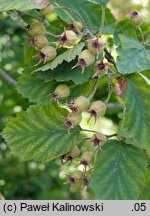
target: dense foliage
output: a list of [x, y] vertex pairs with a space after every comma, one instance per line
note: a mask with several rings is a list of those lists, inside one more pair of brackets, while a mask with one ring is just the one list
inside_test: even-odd
[[[130, 10], [124, 20], [117, 20], [108, 6], [108, 0], [78, 0], [74, 1], [66, 0], [59, 0], [43, 1], [39, 2], [28, 0], [28, 4], [24, 1], [13, 0], [13, 1], [4, 0], [0, 5], [1, 17], [1, 55], [0, 53], [1, 63], [0, 75], [16, 89], [11, 90], [0, 81], [0, 100], [2, 108], [0, 115], [2, 133], [0, 149], [0, 175], [0, 191], [7, 198], [30, 199], [88, 199], [150, 199], [150, 175], [149, 171], [150, 143], [149, 135], [150, 127], [150, 37], [147, 20], [138, 10]], [[10, 74], [12, 78], [4, 76], [4, 70]], [[67, 193], [65, 187], [63, 183], [69, 184]], [[18, 188], [23, 188], [23, 192], [18, 192]], [[18, 73], [11, 73], [12, 68]], [[11, 166], [17, 168], [12, 171]]]

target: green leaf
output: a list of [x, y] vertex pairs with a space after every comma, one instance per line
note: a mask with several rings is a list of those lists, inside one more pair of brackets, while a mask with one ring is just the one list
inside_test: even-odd
[[51, 103], [51, 104], [43, 106], [38, 105], [30, 106], [28, 110], [25, 112], [18, 113], [17, 117], [8, 122], [2, 134], [11, 149], [17, 154], [24, 160], [30, 160], [32, 159], [40, 161], [48, 161], [58, 157], [68, 152], [77, 142], [79, 135], [79, 131], [73, 129], [69, 135], [68, 130], [64, 125], [64, 121], [62, 116], [66, 116], [69, 112], [64, 109], [60, 108], [59, 109], [57, 103]]
[[150, 67], [150, 49], [147, 48], [138, 41], [132, 38], [128, 38], [122, 35], [120, 35], [120, 38], [122, 46], [117, 49], [119, 55], [117, 59], [117, 67], [119, 72], [123, 74], [130, 74], [136, 72], [140, 72], [146, 70], [148, 70]]
[[[127, 88], [125, 94], [123, 98], [125, 104], [125, 108], [123, 118], [118, 134], [121, 136], [126, 138], [126, 142], [134, 145], [138, 147], [150, 150], [150, 98], [150, 87], [144, 79], [138, 74], [133, 74], [128, 76], [127, 80], [128, 80]], [[150, 70], [146, 72], [150, 73]]]
[[70, 62], [78, 56], [82, 50], [84, 46], [84, 43], [81, 43], [77, 45], [73, 48], [68, 49], [67, 51], [57, 56], [52, 62], [48, 63], [45, 65], [35, 70], [34, 72], [37, 71], [44, 71], [50, 69], [52, 70], [62, 63], [64, 61], [68, 62], [68, 63]]
[[97, 199], [121, 200], [137, 199], [144, 183], [147, 172], [146, 166], [147, 164], [147, 159], [142, 151], [130, 145], [124, 143], [120, 143], [116, 140], [110, 140], [103, 146], [102, 151], [99, 151], [97, 156], [95, 165], [94, 172], [91, 178], [91, 187], [95, 190]]
[[44, 80], [42, 80], [38, 78], [32, 74], [32, 75], [28, 73], [25, 73], [21, 75], [17, 83], [16, 88], [19, 93], [24, 97], [29, 99], [30, 103], [31, 102], [42, 104], [45, 104], [49, 102], [50, 101], [50, 97], [49, 94], [52, 93], [55, 88], [57, 84], [55, 81], [53, 81], [49, 83], [45, 83]]
[[120, 35], [124, 35], [126, 37], [131, 37], [135, 39], [137, 39], [137, 31], [136, 33], [137, 28], [131, 23], [129, 19], [125, 19], [127, 20], [123, 20], [116, 24], [114, 32], [113, 37], [115, 45], [120, 46], [120, 44], [121, 46]]
[[[84, 20], [90, 30], [90, 31], [95, 32], [99, 29], [101, 17], [102, 10], [101, 5], [94, 4], [86, 0], [81, 0], [71, 1], [71, 6], [70, 4], [70, 0], [53, 0], [53, 3], [57, 3], [62, 6], [67, 6], [65, 7], [71, 8], [77, 12]], [[105, 20], [104, 33], [107, 34], [112, 34], [114, 30], [115, 24], [115, 19], [111, 12], [107, 7], [106, 9], [106, 16], [107, 18]], [[60, 18], [66, 22], [69, 23], [71, 22], [70, 18], [60, 9], [56, 10], [56, 11]], [[78, 19], [78, 17], [68, 11], [71, 16], [72, 16], [74, 20], [77, 20], [81, 22], [82, 21]]]
[[47, 82], [48, 82], [54, 79], [58, 82], [68, 81], [71, 80], [76, 84], [81, 84], [87, 81], [93, 74], [94, 73], [93, 68], [94, 66], [92, 65], [86, 68], [85, 69], [84, 74], [81, 74], [82, 69], [80, 68], [82, 67], [77, 67], [73, 69], [71, 68], [76, 65], [78, 60], [76, 59], [74, 60], [68, 64], [67, 62], [62, 62], [64, 63], [58, 66], [58, 67], [53, 70], [49, 70], [44, 72], [40, 72], [38, 76], [41, 78], [42, 78]]
[[149, 170], [147, 175], [143, 190], [142, 191], [139, 197], [139, 200], [150, 200], [150, 170]]
[[[22, 1], [18, 0], [1, 0], [0, 3], [0, 11], [16, 10], [30, 10], [35, 8], [38, 9], [45, 7], [45, 5], [36, 0], [20, 0]], [[41, 0], [40, 2], [42, 2]]]
[[105, 5], [110, 1], [108, 0], [86, 0], [88, 1], [96, 4]]

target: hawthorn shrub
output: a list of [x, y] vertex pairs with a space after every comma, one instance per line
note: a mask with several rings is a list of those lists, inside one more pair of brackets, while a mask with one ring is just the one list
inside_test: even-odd
[[[75, 170], [66, 175], [66, 182], [70, 184], [70, 190], [78, 189], [84, 191], [91, 187], [95, 192], [95, 198], [100, 199], [150, 199], [150, 175], [149, 171], [150, 145], [149, 135], [150, 131], [150, 43], [150, 35], [146, 28], [146, 24], [143, 16], [139, 11], [131, 10], [125, 20], [117, 21], [107, 6], [108, 0], [52, 0], [49, 5], [38, 4], [34, 1], [21, 1], [15, 0], [16, 4], [12, 5], [8, 0], [0, 5], [0, 11], [15, 10], [17, 18], [24, 28], [24, 34], [25, 40], [24, 45], [26, 52], [26, 66], [16, 85], [16, 90], [32, 103], [27, 110], [19, 113], [6, 124], [2, 134], [12, 151], [24, 160], [33, 160], [47, 162], [59, 157], [63, 166], [75, 166]], [[106, 134], [92, 129], [98, 119], [104, 116], [112, 98], [112, 92], [116, 93], [116, 101], [113, 108], [121, 107], [124, 111], [118, 130], [113, 134]], [[106, 79], [108, 86], [105, 90], [108, 94], [104, 101], [99, 97], [96, 101], [94, 95], [95, 95], [100, 84], [102, 78]], [[90, 129], [83, 128], [81, 122], [85, 111], [88, 115], [88, 122]], [[49, 17], [55, 17], [55, 22], [49, 22]], [[83, 145], [87, 146], [86, 150], [81, 149]], [[145, 30], [141, 30], [143, 25]]]

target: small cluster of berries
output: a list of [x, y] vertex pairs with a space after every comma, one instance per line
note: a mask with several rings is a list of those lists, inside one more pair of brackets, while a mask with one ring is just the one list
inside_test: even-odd
[[[64, 122], [67, 127], [68, 127], [68, 131], [70, 134], [70, 130], [75, 127], [79, 125], [82, 119], [82, 112], [88, 111], [90, 115], [89, 119], [93, 118], [94, 117], [96, 123], [96, 121], [97, 117], [102, 116], [105, 114], [106, 110], [106, 104], [101, 101], [96, 101], [91, 104], [89, 98], [84, 96], [80, 96], [72, 100], [67, 102], [67, 106], [70, 110], [70, 114], [66, 117]], [[77, 183], [82, 182], [82, 189], [86, 189], [88, 187], [91, 171], [92, 164], [95, 157], [95, 150], [101, 149], [101, 146], [105, 144], [107, 142], [107, 138], [103, 133], [97, 132], [90, 138], [85, 138], [85, 140], [92, 143], [93, 145], [92, 149], [83, 153], [81, 157], [79, 165], [83, 165], [84, 167], [84, 172], [78, 171], [77, 171], [72, 174], [68, 176], [69, 180], [70, 185], [71, 183], [71, 188], [77, 184]], [[68, 86], [64, 84], [60, 84], [62, 85], [58, 85], [52, 94], [52, 99], [58, 102], [63, 99], [67, 98], [70, 94], [70, 90]], [[80, 151], [78, 147], [79, 146], [75, 146], [71, 151], [61, 157], [61, 160], [63, 164], [65, 164], [69, 162], [71, 162], [80, 155]]]
[[[46, 35], [47, 34], [45, 26], [40, 22], [32, 23], [34, 24], [29, 24], [27, 27], [27, 32], [29, 37], [30, 37], [27, 42], [30, 46], [32, 46], [37, 50], [40, 52], [36, 55], [39, 60], [39, 61], [37, 65], [40, 63], [44, 63], [54, 60], [57, 55], [57, 48], [61, 46], [64, 47], [68, 47], [70, 48], [80, 41], [79, 39], [81, 35], [82, 34], [78, 35], [76, 31], [76, 27], [79, 31], [83, 30], [83, 25], [79, 22], [76, 21], [69, 24], [69, 30], [65, 30], [62, 34], [55, 36], [59, 39], [58, 40], [50, 45]], [[72, 68], [74, 68], [78, 66], [82, 68], [82, 72], [83, 74], [85, 68], [91, 65], [95, 62], [95, 55], [99, 55], [103, 50], [104, 49], [106, 44], [103, 42], [100, 36], [93, 36], [93, 38], [89, 40], [87, 40], [87, 49], [83, 50], [79, 55], [77, 64]], [[105, 74], [108, 70], [108, 65], [107, 60], [105, 63], [103, 59], [98, 61], [97, 61], [95, 66], [95, 70], [97, 74]], [[53, 7], [54, 6], [50, 5], [45, 8], [39, 11], [42, 15], [46, 15], [49, 14], [53, 9]], [[75, 29], [74, 31], [72, 30]]]

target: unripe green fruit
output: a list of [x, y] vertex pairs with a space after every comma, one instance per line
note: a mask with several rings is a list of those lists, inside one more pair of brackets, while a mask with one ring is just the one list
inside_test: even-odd
[[50, 13], [54, 10], [54, 6], [52, 5], [50, 5], [40, 10], [39, 12], [44, 16], [48, 15]]
[[100, 54], [103, 49], [104, 49], [105, 45], [106, 44], [102, 42], [101, 38], [95, 38], [88, 41], [88, 49], [91, 53], [95, 55]]
[[103, 116], [104, 115], [106, 111], [106, 107], [105, 103], [104, 103], [101, 101], [96, 101], [94, 102], [93, 102], [90, 108], [91, 111], [95, 112], [97, 116]]
[[72, 187], [76, 186], [78, 180], [80, 180], [82, 176], [82, 172], [78, 170], [76, 171], [69, 176], [69, 183], [70, 183]]
[[86, 167], [88, 165], [93, 161], [94, 157], [94, 153], [93, 152], [89, 152], [87, 151], [83, 153], [81, 157], [81, 164], [85, 165]]
[[135, 11], [131, 11], [130, 16], [129, 15], [130, 19], [130, 20], [134, 25], [138, 25], [138, 26], [143, 24], [144, 20], [144, 18], [139, 12]]
[[47, 46], [43, 47], [40, 51], [40, 54], [39, 55], [40, 61], [45, 62], [51, 61], [52, 60], [56, 57], [57, 53], [55, 48], [51, 46]]
[[75, 30], [77, 27], [80, 31], [84, 28], [83, 27], [82, 23], [81, 23], [77, 21], [73, 22], [72, 21], [69, 25], [69, 28]]
[[[79, 64], [81, 67], [85, 67], [86, 66], [87, 67], [94, 63], [95, 58], [93, 54], [92, 55], [90, 51], [86, 49], [87, 50], [82, 51], [79, 55], [78, 60], [79, 58]], [[83, 60], [83, 65], [82, 63]]]
[[64, 164], [70, 161], [71, 163], [75, 157], [76, 158], [80, 153], [80, 151], [78, 147], [79, 146], [76, 146], [72, 148], [70, 152], [66, 154], [61, 157], [62, 164]]
[[82, 23], [81, 23], [77, 21], [75, 21], [75, 25], [80, 29], [78, 30], [82, 30], [83, 28], [83, 27]]
[[81, 113], [72, 113], [66, 118], [65, 122], [68, 127], [69, 128], [73, 128], [78, 125], [79, 125], [82, 119], [82, 117]]
[[71, 151], [67, 154], [73, 158], [77, 157], [80, 153], [80, 151], [78, 147], [79, 146], [75, 146], [75, 147], [71, 149]]
[[93, 143], [96, 148], [97, 146], [100, 147], [106, 143], [107, 142], [107, 138], [103, 133], [97, 132], [99, 133], [94, 134], [91, 140]]
[[76, 108], [77, 108], [79, 112], [82, 112], [88, 110], [89, 106], [90, 103], [88, 98], [83, 96], [78, 97], [76, 100], [75, 98], [74, 104]]
[[35, 48], [37, 48], [39, 50], [48, 45], [48, 41], [46, 37], [42, 35], [38, 35], [34, 37], [34, 44]]
[[43, 24], [39, 22], [35, 23], [31, 24], [33, 25], [29, 25], [28, 31], [28, 35], [33, 37], [37, 35], [40, 35], [45, 34], [46, 30]]
[[68, 46], [74, 46], [77, 40], [77, 36], [75, 32], [71, 30], [66, 30], [60, 37], [60, 41], [63, 45]]
[[55, 90], [52, 96], [53, 98], [53, 99], [57, 100], [62, 99], [69, 97], [70, 93], [70, 90], [68, 86], [64, 84], [60, 84], [62, 85], [58, 85]]

